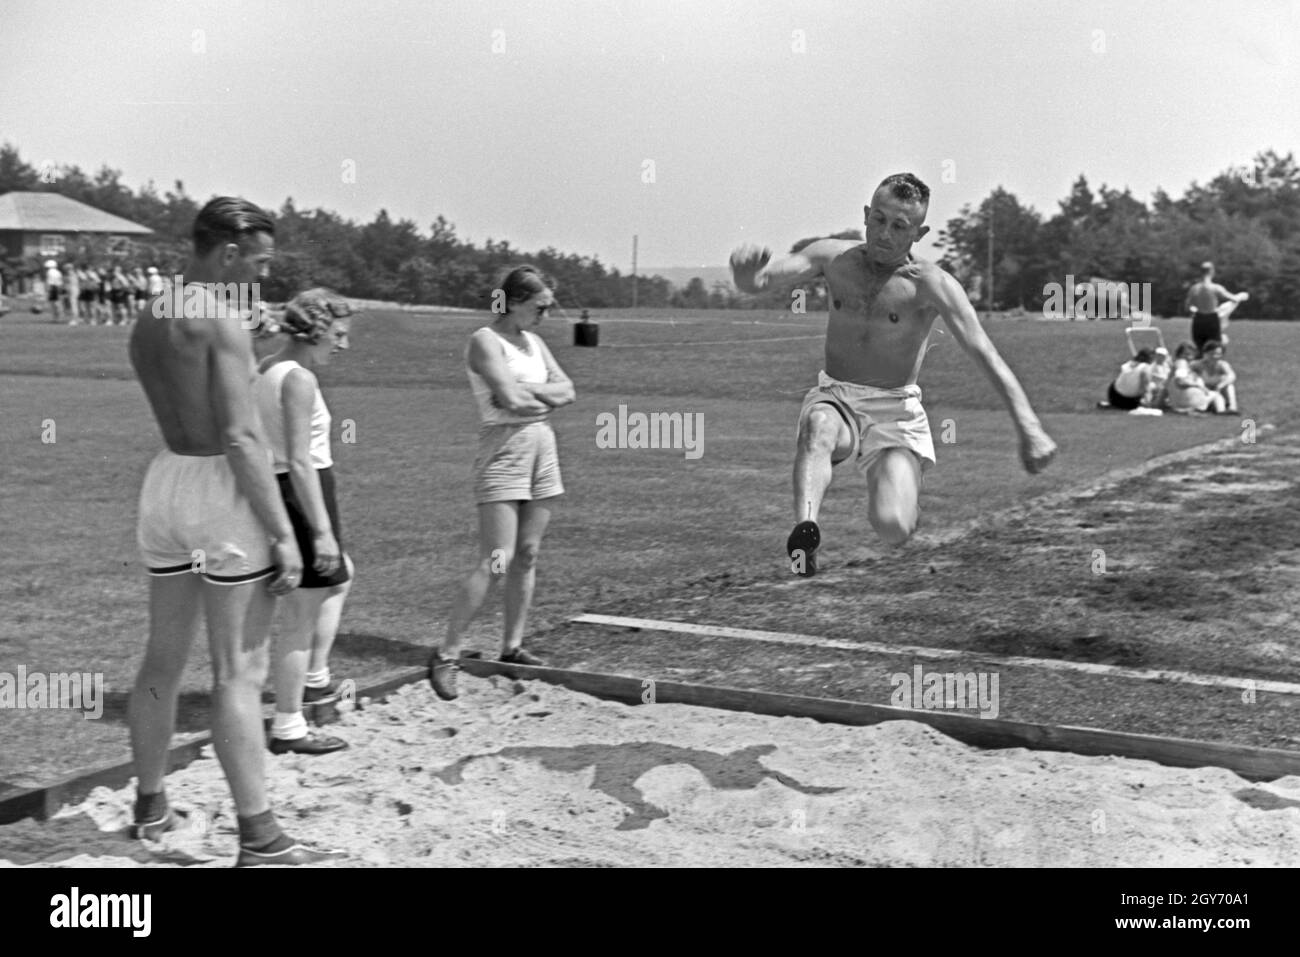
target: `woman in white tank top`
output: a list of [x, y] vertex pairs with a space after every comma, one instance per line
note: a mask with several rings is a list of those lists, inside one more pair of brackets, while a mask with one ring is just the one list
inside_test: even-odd
[[273, 752], [326, 753], [348, 746], [339, 738], [310, 735], [302, 711], [304, 700], [314, 702], [336, 697], [341, 683], [331, 680], [328, 661], [354, 569], [341, 544], [330, 447], [331, 419], [313, 372], [317, 367], [328, 364], [334, 352], [349, 349], [351, 305], [329, 290], [315, 289], [299, 294], [287, 305], [279, 329], [289, 337], [278, 351], [262, 360], [254, 391], [280, 489], [303, 559], [303, 577], [299, 587], [282, 598], [287, 615], [271, 660], [276, 699], [270, 746]]
[[479, 555], [455, 602], [441, 646], [432, 652], [428, 676], [436, 693], [446, 701], [457, 697], [458, 660], [464, 633], [483, 605], [495, 581], [504, 581], [505, 625], [501, 661], [537, 666], [543, 662], [522, 647], [527, 614], [532, 600], [539, 546], [551, 515], [551, 501], [564, 492], [550, 416], [552, 410], [575, 401], [574, 387], [541, 338], [532, 332], [556, 301], [548, 281], [532, 266], [521, 266], [508, 273], [493, 294], [494, 322], [474, 332], [466, 354], [467, 372], [481, 420], [478, 456], [474, 464], [475, 494], [479, 516]]

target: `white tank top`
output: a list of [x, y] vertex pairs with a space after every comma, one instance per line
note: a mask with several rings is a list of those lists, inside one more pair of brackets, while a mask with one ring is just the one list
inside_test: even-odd
[[[486, 331], [496, 343], [500, 344], [508, 368], [518, 383], [546, 384], [549, 375], [546, 360], [546, 344], [536, 335], [526, 330], [522, 331], [530, 350], [527, 354], [489, 327], [483, 327], [474, 335], [481, 335]], [[548, 415], [520, 416], [492, 405], [492, 391], [488, 382], [469, 367], [467, 362], [467, 373], [483, 425], [511, 424], [543, 421]]]
[[1131, 360], [1122, 364], [1120, 372], [1115, 381], [1115, 389], [1120, 395], [1132, 398], [1140, 396], [1143, 390], [1142, 376], [1149, 370], [1148, 364]]
[[[282, 395], [284, 379], [291, 370], [304, 368], [294, 360], [280, 360], [259, 375], [255, 385], [256, 401], [272, 454], [275, 472], [280, 475], [289, 471], [288, 451], [284, 433]], [[312, 466], [317, 469], [332, 467], [330, 440], [331, 417], [318, 385], [313, 400], [309, 454]]]

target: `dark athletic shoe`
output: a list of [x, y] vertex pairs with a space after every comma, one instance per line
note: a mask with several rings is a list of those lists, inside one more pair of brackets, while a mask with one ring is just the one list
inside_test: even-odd
[[128, 827], [128, 836], [132, 839], [139, 840], [144, 839], [155, 841], [160, 840], [163, 833], [179, 829], [183, 823], [182, 819], [169, 807], [164, 817], [158, 820], [149, 822], [135, 822]]
[[439, 698], [450, 701], [458, 697], [457, 679], [460, 668], [457, 660], [444, 658], [436, 649], [431, 656], [428, 668], [428, 679], [433, 689]]
[[815, 521], [803, 521], [796, 525], [787, 540], [787, 553], [790, 560], [791, 571], [802, 577], [813, 577], [817, 571], [817, 562], [816, 553], [820, 543], [820, 529]]
[[270, 865], [301, 865], [321, 863], [342, 858], [346, 856], [340, 852], [329, 852], [313, 850], [301, 844], [295, 843], [290, 847], [278, 852], [260, 852], [241, 846], [235, 868]]
[[271, 738], [269, 748], [273, 754], [280, 755], [288, 753], [294, 753], [316, 755], [329, 753], [348, 748], [348, 743], [339, 738], [309, 734], [301, 738], [293, 739]]
[[304, 686], [302, 698], [304, 705], [332, 701], [338, 697], [341, 689], [341, 681], [333, 678], [326, 687], [316, 688]]
[[535, 666], [544, 666], [546, 662], [521, 647], [501, 655], [499, 660], [505, 663]]

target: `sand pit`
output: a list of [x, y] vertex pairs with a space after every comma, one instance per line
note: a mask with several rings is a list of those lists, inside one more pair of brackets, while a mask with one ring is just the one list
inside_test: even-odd
[[[423, 684], [404, 688], [386, 701], [346, 715], [329, 730], [349, 740], [351, 749], [322, 757], [267, 757], [271, 800], [290, 834], [348, 852], [347, 866], [777, 866], [790, 865], [1041, 866], [1288, 866], [1300, 861], [1300, 777], [1255, 785], [1221, 769], [1180, 770], [1132, 760], [1019, 750], [985, 752], [960, 744], [919, 723], [902, 721], [858, 728], [676, 705], [625, 706], [545, 684], [465, 677], [460, 700], [443, 704]], [[172, 803], [193, 813], [191, 826], [149, 846], [123, 838], [133, 792], [102, 789], [45, 823], [26, 821], [0, 828], [0, 860], [8, 865], [129, 866], [230, 866], [235, 850], [233, 807], [219, 767], [207, 749], [204, 758], [167, 778]]]

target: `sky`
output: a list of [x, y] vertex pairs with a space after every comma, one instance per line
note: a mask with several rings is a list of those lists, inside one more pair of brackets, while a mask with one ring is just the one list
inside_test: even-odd
[[753, 241], [782, 251], [801, 238], [862, 226], [862, 207], [884, 175], [910, 170], [931, 185], [930, 234], [915, 250], [925, 257], [946, 221], [1000, 185], [1048, 216], [1082, 172], [1093, 186], [1128, 187], [1145, 202], [1158, 187], [1176, 195], [1265, 149], [1300, 152], [1300, 0], [1200, 0], [1105, 2], [893, 0], [437, 0], [422, 2], [268, 0], [5, 1], [0, 24], [0, 137], [34, 165], [111, 166], [133, 189], [151, 180], [163, 191], [179, 179], [196, 199], [232, 193], [276, 209], [290, 196], [298, 208], [324, 207], [366, 222], [382, 208], [426, 231], [440, 213], [468, 240], [505, 239], [524, 251], [551, 246], [629, 271], [635, 233], [641, 267], [723, 265], [734, 246]]

